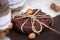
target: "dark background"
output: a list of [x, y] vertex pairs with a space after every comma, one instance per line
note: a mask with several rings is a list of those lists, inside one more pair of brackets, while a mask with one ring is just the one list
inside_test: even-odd
[[[60, 40], [60, 34], [58, 34], [48, 29], [43, 31], [42, 31], [40, 35], [36, 35], [38, 36], [34, 39], [32, 40]], [[8, 35], [11, 39], [12, 40], [31, 40], [29, 39], [28, 39], [27, 35], [24, 34], [15, 30], [12, 30]], [[55, 20], [54, 27], [52, 27], [60, 32], [60, 15], [59, 15], [55, 17], [54, 18], [54, 22]]]

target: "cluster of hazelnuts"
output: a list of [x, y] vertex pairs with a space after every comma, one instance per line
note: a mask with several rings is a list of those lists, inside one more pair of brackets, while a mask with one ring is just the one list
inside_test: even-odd
[[59, 12], [60, 11], [60, 7], [58, 6], [54, 3], [52, 3], [50, 7], [52, 9], [56, 12]]
[[0, 33], [3, 37], [7, 35], [13, 27], [13, 24], [11, 24], [8, 29], [7, 29], [4, 31]]

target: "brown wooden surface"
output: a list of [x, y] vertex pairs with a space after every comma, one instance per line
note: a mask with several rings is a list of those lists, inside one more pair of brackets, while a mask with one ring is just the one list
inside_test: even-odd
[[[36, 35], [38, 36], [33, 40], [60, 40], [60, 34], [58, 34], [48, 29], [49, 30], [42, 31], [40, 35]], [[25, 34], [23, 34], [14, 30], [12, 30], [8, 35], [11, 39], [12, 40], [31, 40], [29, 39], [28, 38]], [[53, 19], [55, 20], [54, 27], [53, 28], [59, 31], [60, 31], [60, 15], [58, 16], [57, 16]]]

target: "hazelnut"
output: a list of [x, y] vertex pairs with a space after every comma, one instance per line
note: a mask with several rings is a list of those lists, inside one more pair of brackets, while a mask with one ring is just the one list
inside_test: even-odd
[[8, 34], [10, 30], [9, 29], [5, 31], [7, 34]]
[[7, 35], [7, 33], [5, 32], [1, 32], [1, 36], [3, 36], [3, 37]]
[[56, 5], [54, 4], [56, 3], [52, 3], [50, 7], [50, 8], [54, 9]]
[[58, 6], [57, 6], [53, 9], [57, 12], [60, 11], [60, 7]]
[[32, 15], [33, 11], [30, 9], [28, 9], [26, 13], [30, 15]]
[[29, 39], [33, 39], [36, 38], [36, 34], [34, 33], [30, 33], [28, 36]]

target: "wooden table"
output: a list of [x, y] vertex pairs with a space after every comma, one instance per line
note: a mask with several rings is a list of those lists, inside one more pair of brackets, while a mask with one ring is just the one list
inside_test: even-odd
[[[40, 33], [42, 34], [38, 35], [37, 36], [34, 40], [60, 40], [60, 34], [58, 34], [48, 29], [49, 30], [46, 30]], [[31, 40], [29, 39], [28, 38], [25, 34], [23, 34], [14, 30], [12, 30], [8, 35], [11, 39], [12, 40]], [[53, 28], [59, 31], [60, 31], [60, 15], [58, 16], [57, 16], [53, 19], [55, 20], [54, 27]]]

